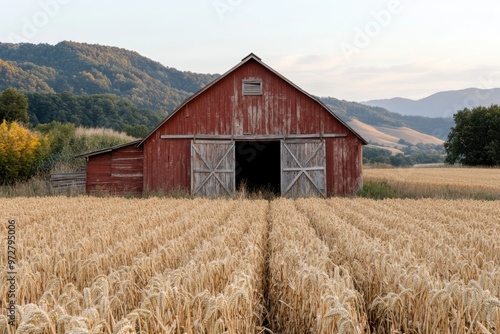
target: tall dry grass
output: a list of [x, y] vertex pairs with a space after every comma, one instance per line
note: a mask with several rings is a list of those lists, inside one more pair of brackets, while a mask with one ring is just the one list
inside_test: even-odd
[[101, 137], [109, 137], [124, 142], [128, 142], [133, 141], [137, 139], [128, 135], [124, 132], [117, 131], [109, 128], [95, 128], [81, 127], [77, 127], [75, 133], [76, 137], [94, 137], [92, 136]]
[[4, 185], [0, 186], [0, 198], [27, 197], [50, 196], [50, 187], [49, 182], [46, 177], [36, 176], [29, 180], [17, 182], [12, 185]]

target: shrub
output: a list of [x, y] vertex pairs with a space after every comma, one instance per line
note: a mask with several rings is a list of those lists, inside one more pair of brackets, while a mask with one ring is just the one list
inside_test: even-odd
[[38, 163], [44, 159], [49, 154], [49, 140], [36, 132], [32, 132], [15, 122], [9, 123], [4, 120], [0, 125], [0, 184], [12, 184], [17, 181], [26, 180], [35, 174]]

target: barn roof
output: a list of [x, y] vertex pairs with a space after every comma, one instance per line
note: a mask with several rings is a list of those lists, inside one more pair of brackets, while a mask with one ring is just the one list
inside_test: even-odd
[[369, 143], [348, 125], [343, 121], [329, 108], [320, 100], [302, 89], [266, 64], [257, 56], [253, 53], [251, 53], [241, 60], [242, 61], [197, 92], [187, 99], [153, 129], [143, 140], [139, 142], [137, 146], [141, 145], [154, 133], [175, 114], [191, 101], [213, 86], [238, 68], [251, 60], [255, 61], [268, 70], [311, 99], [318, 103], [358, 138], [359, 138], [364, 145]]
[[125, 147], [129, 146], [134, 145], [138, 146], [141, 142], [141, 139], [119, 145], [114, 146], [99, 150], [90, 152], [88, 152], [75, 156], [76, 157], [88, 157], [101, 154], [106, 153], [112, 152], [114, 150]]

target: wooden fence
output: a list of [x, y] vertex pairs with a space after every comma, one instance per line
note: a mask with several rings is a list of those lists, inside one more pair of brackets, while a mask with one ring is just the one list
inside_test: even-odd
[[84, 170], [83, 172], [63, 173], [51, 174], [50, 181], [50, 188], [51, 194], [55, 195], [59, 195], [63, 194], [68, 195], [74, 195], [81, 194], [85, 193], [86, 179], [86, 173]]

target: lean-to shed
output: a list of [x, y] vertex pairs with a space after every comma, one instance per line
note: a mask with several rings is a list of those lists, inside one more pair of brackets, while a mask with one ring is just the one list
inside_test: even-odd
[[[248, 187], [267, 189], [289, 197], [312, 196], [347, 195], [355, 193], [362, 185], [362, 148], [367, 142], [341, 120], [319, 100], [301, 89], [264, 63], [255, 54], [251, 54], [230, 70], [186, 100], [147, 136], [143, 140], [123, 146], [87, 154], [87, 181], [87, 192], [97, 188], [118, 193], [123, 189], [160, 191], [187, 190], [193, 195], [209, 196], [230, 195], [243, 183]], [[93, 174], [110, 175], [112, 180], [99, 185], [99, 179]], [[139, 171], [138, 163], [142, 164], [142, 174]]]
[[87, 159], [86, 168], [86, 192], [90, 194], [94, 194], [103, 192], [117, 195], [126, 194], [142, 194], [143, 188], [143, 151], [142, 147], [138, 145], [140, 141], [133, 142], [89, 153], [83, 155]]

